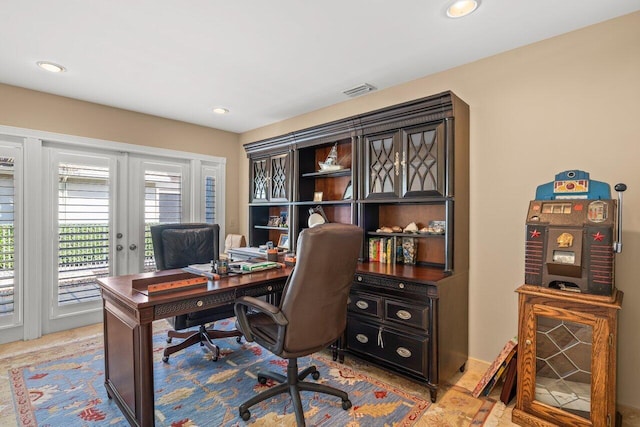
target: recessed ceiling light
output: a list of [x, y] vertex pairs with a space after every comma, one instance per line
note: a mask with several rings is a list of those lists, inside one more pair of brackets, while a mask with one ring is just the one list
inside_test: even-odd
[[225, 108], [219, 107], [217, 107], [213, 109], [213, 112], [217, 114], [225, 114], [229, 113], [229, 110]]
[[65, 72], [66, 68], [60, 65], [51, 62], [45, 61], [40, 61], [36, 63], [39, 67], [50, 72], [56, 73]]
[[448, 17], [453, 18], [459, 18], [468, 15], [477, 9], [479, 2], [476, 0], [457, 0], [448, 7], [446, 13]]

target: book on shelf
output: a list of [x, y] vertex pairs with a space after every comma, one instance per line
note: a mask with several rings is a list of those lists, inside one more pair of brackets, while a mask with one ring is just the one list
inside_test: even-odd
[[488, 395], [495, 386], [501, 377], [509, 363], [516, 353], [517, 349], [517, 337], [514, 337], [507, 342], [482, 377], [472, 392], [473, 396], [477, 398], [481, 395]]
[[415, 264], [416, 256], [415, 258], [417, 245], [414, 238], [410, 237], [389, 236], [391, 237], [371, 237], [368, 242], [369, 248], [369, 255], [368, 253], [369, 262], [378, 262], [384, 264]]

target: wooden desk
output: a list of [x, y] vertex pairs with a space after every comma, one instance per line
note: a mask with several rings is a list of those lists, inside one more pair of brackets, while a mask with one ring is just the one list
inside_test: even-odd
[[236, 297], [245, 295], [259, 296], [281, 291], [290, 272], [291, 268], [282, 268], [224, 278], [195, 288], [156, 295], [150, 297], [132, 287], [133, 280], [173, 274], [182, 270], [171, 270], [98, 279], [102, 291], [104, 324], [105, 384], [109, 397], [114, 399], [129, 422], [133, 426], [154, 426], [154, 394], [152, 338], [152, 321], [233, 303]]

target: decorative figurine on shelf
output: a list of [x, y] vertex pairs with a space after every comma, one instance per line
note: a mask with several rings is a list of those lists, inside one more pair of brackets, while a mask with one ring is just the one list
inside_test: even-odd
[[337, 142], [331, 149], [324, 162], [318, 162], [321, 171], [333, 171], [338, 170], [343, 168], [339, 165], [337, 159]]

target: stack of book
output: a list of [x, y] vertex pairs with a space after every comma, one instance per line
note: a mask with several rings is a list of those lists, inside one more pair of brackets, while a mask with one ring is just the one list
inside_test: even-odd
[[369, 239], [369, 262], [379, 262], [385, 264], [415, 264], [417, 247], [415, 238], [411, 237], [392, 236], [388, 237], [373, 237]]

